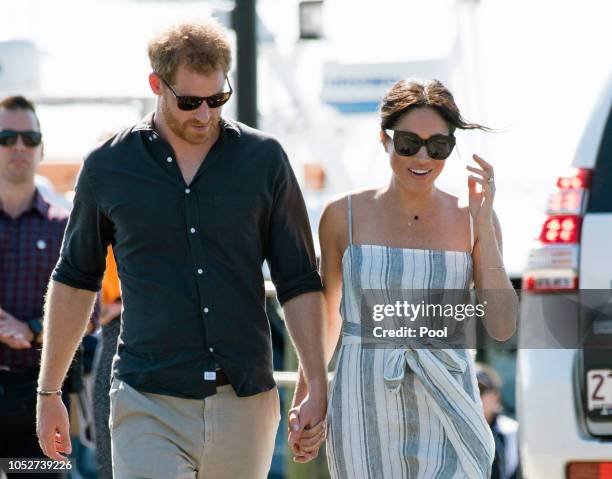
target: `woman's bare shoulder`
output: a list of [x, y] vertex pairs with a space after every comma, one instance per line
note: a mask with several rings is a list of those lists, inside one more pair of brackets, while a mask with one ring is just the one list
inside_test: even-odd
[[336, 244], [339, 249], [343, 249], [348, 243], [348, 230], [349, 224], [348, 197], [351, 196], [352, 210], [352, 215], [355, 216], [355, 209], [360, 210], [361, 206], [375, 198], [377, 189], [361, 189], [342, 193], [331, 198], [324, 207], [319, 226], [319, 237], [322, 242], [330, 242]]
[[332, 197], [324, 206], [319, 224], [319, 237], [322, 249], [325, 243], [338, 243], [342, 235], [342, 230], [347, 228], [348, 223], [347, 216], [348, 212], [347, 199], [347, 194], [343, 193]]
[[350, 195], [353, 206], [356, 202], [360, 203], [374, 199], [378, 191], [378, 189], [370, 188], [368, 189], [353, 190], [336, 195], [329, 200], [323, 210], [323, 216], [327, 215], [339, 220], [342, 215], [346, 220], [348, 213], [348, 198]]

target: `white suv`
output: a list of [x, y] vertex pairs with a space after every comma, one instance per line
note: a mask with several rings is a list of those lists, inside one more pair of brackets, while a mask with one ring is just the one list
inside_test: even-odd
[[[551, 195], [538, 244], [531, 252], [523, 279], [517, 359], [517, 407], [522, 475], [528, 479], [597, 479], [612, 478], [612, 318], [612, 138], [612, 76], [600, 96], [578, 146], [572, 166], [573, 172], [558, 179], [556, 190]], [[549, 335], [549, 347], [555, 334], [567, 336], [568, 332], [576, 337], [583, 336], [594, 347], [552, 348], [537, 344], [537, 340]]]

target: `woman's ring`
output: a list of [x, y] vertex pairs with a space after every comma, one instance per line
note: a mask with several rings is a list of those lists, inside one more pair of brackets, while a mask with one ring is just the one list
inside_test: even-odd
[[492, 176], [486, 181], [491, 184], [494, 182], [494, 177]]

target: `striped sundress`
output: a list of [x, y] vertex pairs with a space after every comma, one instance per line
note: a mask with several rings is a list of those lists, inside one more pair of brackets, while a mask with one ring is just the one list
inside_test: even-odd
[[[420, 479], [489, 478], [494, 454], [494, 439], [484, 416], [475, 374], [472, 355], [468, 349], [426, 349], [405, 347], [387, 348], [363, 348], [359, 334], [361, 298], [364, 290], [407, 289], [468, 289], [472, 279], [472, 258], [469, 252], [399, 248], [376, 245], [355, 245], [352, 240], [352, 212], [350, 195], [348, 201], [349, 244], [342, 258], [343, 287], [341, 309], [343, 321], [342, 340], [335, 377], [330, 390], [328, 413], [327, 457], [331, 477], [341, 479], [379, 478], [390, 479]], [[472, 221], [470, 216], [470, 230], [473, 245]]]

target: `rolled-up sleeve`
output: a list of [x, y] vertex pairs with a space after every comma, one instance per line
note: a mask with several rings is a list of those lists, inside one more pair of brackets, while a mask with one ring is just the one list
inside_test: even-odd
[[90, 173], [85, 160], [78, 177], [73, 206], [64, 236], [60, 257], [52, 276], [53, 280], [75, 288], [98, 292], [101, 288], [101, 284], [105, 269], [105, 263], [107, 247], [112, 238], [112, 225], [101, 209], [95, 195], [88, 177]]
[[279, 145], [280, 165], [274, 181], [274, 198], [270, 224], [268, 253], [267, 257], [271, 274], [271, 278], [276, 288], [278, 300], [282, 304], [295, 297], [305, 293], [322, 290], [321, 278], [318, 272], [312, 237], [305, 204], [299, 185], [285, 153]]

